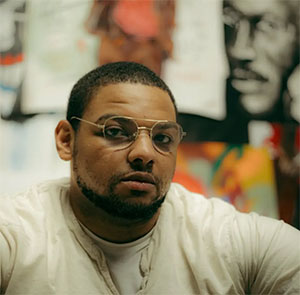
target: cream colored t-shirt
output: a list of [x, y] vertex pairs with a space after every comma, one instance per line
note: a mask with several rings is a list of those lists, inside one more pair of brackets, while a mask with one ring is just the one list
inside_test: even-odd
[[81, 225], [84, 231], [94, 240], [96, 245], [103, 251], [112, 279], [116, 286], [120, 294], [136, 294], [141, 287], [142, 280], [143, 276], [142, 271], [140, 268], [140, 262], [142, 253], [145, 248], [149, 245], [151, 236], [153, 232], [154, 228], [146, 235], [139, 239], [135, 241], [128, 243], [113, 243], [100, 238], [93, 233], [87, 228], [82, 224]]
[[[143, 278], [137, 295], [228, 294], [300, 294], [300, 234], [298, 230], [282, 222], [253, 214], [244, 214], [236, 211], [234, 207], [218, 199], [207, 199], [200, 195], [192, 193], [177, 184], [172, 184], [161, 209], [159, 218], [147, 247], [142, 250], [139, 266]], [[73, 295], [92, 294], [120, 294], [107, 265], [104, 253], [95, 243], [94, 239], [84, 232], [74, 214], [69, 201], [69, 178], [41, 183], [32, 187], [27, 192], [11, 197], [0, 197], [0, 293], [29, 295], [38, 294]]]

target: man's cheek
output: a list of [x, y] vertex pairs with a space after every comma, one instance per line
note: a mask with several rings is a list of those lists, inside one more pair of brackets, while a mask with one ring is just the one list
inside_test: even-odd
[[164, 189], [168, 188], [170, 184], [172, 181], [174, 175], [175, 169], [175, 165], [173, 168], [169, 170], [168, 169], [164, 169], [169, 171], [168, 172], [163, 174], [164, 175], [161, 175], [162, 184], [163, 188]]

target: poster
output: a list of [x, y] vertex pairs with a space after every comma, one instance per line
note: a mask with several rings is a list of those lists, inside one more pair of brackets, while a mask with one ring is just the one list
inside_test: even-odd
[[0, 113], [2, 118], [10, 118], [19, 112], [21, 103], [22, 87], [24, 76], [24, 33], [26, 18], [26, 4], [25, 0], [18, 0], [14, 1], [1, 1], [0, 6]]
[[89, 34], [83, 26], [92, 3], [91, 1], [70, 0], [36, 1], [27, 0], [27, 6], [28, 19], [26, 31], [26, 76], [23, 87], [23, 94], [22, 109], [23, 113], [60, 112], [64, 112], [66, 108], [68, 96], [73, 85], [83, 74], [97, 66], [97, 41], [95, 37]]

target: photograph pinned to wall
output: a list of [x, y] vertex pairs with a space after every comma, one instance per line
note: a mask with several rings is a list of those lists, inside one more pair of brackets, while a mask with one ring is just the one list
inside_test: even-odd
[[212, 118], [218, 120], [223, 120], [226, 114], [225, 103], [225, 80], [228, 73], [228, 69], [224, 51], [223, 33], [221, 13], [222, 9], [222, 3], [218, 0], [189, 0], [191, 1], [178, 0], [176, 3], [176, 10], [175, 27], [172, 35], [173, 37], [174, 48], [172, 57], [166, 61], [162, 76], [173, 92], [176, 98], [177, 104], [180, 112]]
[[[235, 112], [247, 117], [251, 120], [263, 120], [273, 122], [286, 122], [291, 120], [291, 103], [293, 94], [289, 88], [297, 87], [299, 92], [300, 84], [288, 86], [292, 77], [297, 75], [299, 64], [299, 26], [300, 2], [292, 0], [280, 1], [281, 0], [250, 1], [245, 3], [237, 0], [223, 0], [223, 15], [226, 55], [228, 59], [230, 70], [228, 80], [228, 89], [227, 102]], [[252, 17], [255, 13], [256, 18]]]
[[163, 70], [165, 60], [172, 56], [173, 47], [172, 34], [175, 23], [174, 20], [177, 1], [171, 0], [145, 0], [141, 1], [123, 0], [110, 0], [106, 1], [98, 0], [94, 0], [91, 10], [86, 22], [86, 26], [89, 32], [98, 36], [100, 43], [98, 57], [98, 63], [101, 65], [109, 62], [126, 61], [132, 61], [143, 64], [153, 70], [156, 74], [160, 75]]
[[28, 1], [28, 19], [26, 41], [26, 78], [24, 82], [22, 107], [24, 113], [55, 112], [61, 112], [65, 110], [67, 103], [68, 96], [73, 85], [82, 75], [97, 66], [97, 40], [86, 31], [84, 24], [92, 3], [91, 1], [69, 0], [63, 0], [47, 1], [44, 0], [40, 1]]

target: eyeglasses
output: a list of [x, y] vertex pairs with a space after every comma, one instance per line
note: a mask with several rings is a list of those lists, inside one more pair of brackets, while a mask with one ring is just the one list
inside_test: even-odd
[[[158, 152], [165, 153], [174, 152], [182, 139], [186, 134], [178, 123], [172, 121], [164, 120], [139, 119], [130, 117], [120, 116], [112, 116], [105, 120], [103, 124], [99, 124], [74, 116], [70, 120], [75, 119], [91, 125], [95, 126], [101, 130], [102, 136], [106, 139], [108, 143], [120, 150], [129, 147], [137, 138], [141, 130], [148, 130], [154, 147]], [[138, 126], [136, 120], [142, 120], [148, 122], [155, 122], [151, 128], [143, 126]]]
[[262, 15], [261, 17], [252, 16], [252, 17], [244, 15], [240, 12], [229, 6], [225, 6], [223, 9], [223, 21], [225, 25], [232, 29], [236, 30], [240, 27], [241, 23], [246, 21], [252, 28], [261, 32], [267, 35], [275, 34], [277, 33], [291, 31], [292, 24], [281, 19], [266, 15]]

